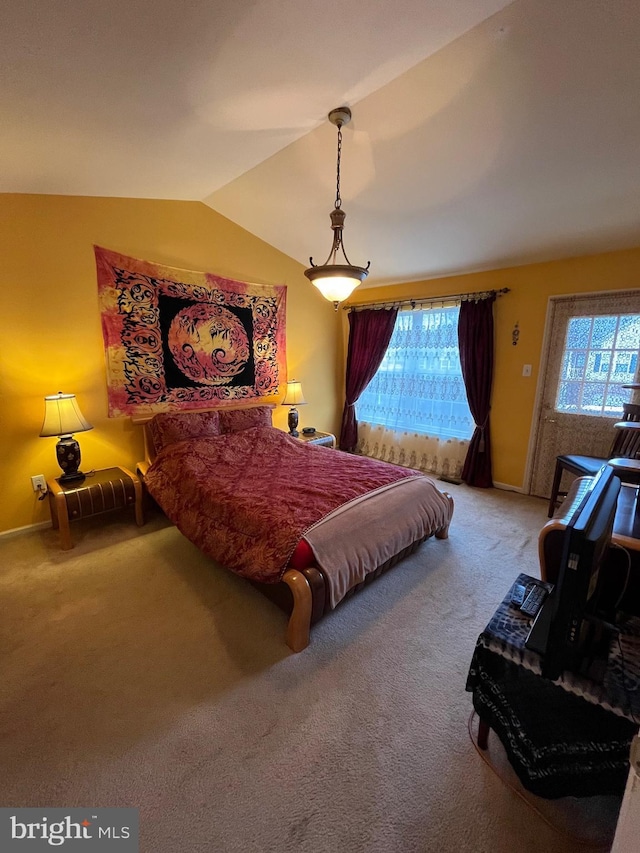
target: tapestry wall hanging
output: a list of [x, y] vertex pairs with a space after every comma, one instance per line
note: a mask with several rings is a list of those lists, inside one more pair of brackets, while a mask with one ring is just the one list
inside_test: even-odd
[[286, 287], [250, 284], [220, 277], [214, 274], [180, 270], [132, 258], [95, 246], [98, 286], [106, 356], [109, 412], [110, 417], [187, 408], [213, 408], [277, 396], [286, 379], [285, 330]]

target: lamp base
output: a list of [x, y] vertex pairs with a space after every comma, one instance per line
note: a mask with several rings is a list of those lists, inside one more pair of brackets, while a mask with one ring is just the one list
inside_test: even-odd
[[71, 474], [63, 474], [57, 478], [58, 482], [63, 483], [74, 481], [80, 481], [85, 479], [86, 475], [80, 471], [75, 472], [77, 473]]
[[288, 417], [289, 434], [294, 437], [298, 437], [299, 433], [297, 429], [299, 418], [297, 408], [293, 407], [289, 410]]
[[79, 443], [72, 436], [69, 435], [60, 437], [56, 445], [56, 452], [58, 463], [64, 473], [57, 479], [61, 482], [67, 482], [75, 480], [81, 480], [85, 478], [85, 474], [79, 471], [79, 467], [81, 459], [81, 455]]

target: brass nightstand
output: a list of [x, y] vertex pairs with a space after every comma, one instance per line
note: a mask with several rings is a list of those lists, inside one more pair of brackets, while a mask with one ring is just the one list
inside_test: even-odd
[[59, 529], [62, 550], [68, 550], [73, 548], [69, 523], [72, 521], [131, 506], [135, 507], [136, 523], [140, 526], [144, 525], [141, 482], [136, 475], [122, 467], [112, 467], [88, 473], [83, 480], [60, 483], [58, 479], [52, 480], [47, 483], [52, 525], [54, 529]]

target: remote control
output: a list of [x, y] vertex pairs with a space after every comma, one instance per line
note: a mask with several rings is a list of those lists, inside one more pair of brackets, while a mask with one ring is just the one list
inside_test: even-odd
[[519, 608], [524, 602], [527, 590], [526, 586], [518, 583], [514, 587], [512, 592], [510, 601], [512, 605]]
[[538, 584], [535, 584], [527, 596], [520, 608], [522, 613], [524, 613], [529, 616], [533, 617], [537, 614], [548, 594], [547, 590], [542, 586]]

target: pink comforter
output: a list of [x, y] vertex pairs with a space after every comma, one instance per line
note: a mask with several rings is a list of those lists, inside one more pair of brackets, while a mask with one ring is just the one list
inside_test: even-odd
[[371, 491], [405, 478], [425, 476], [408, 469], [322, 447], [305, 444], [272, 427], [254, 427], [240, 432], [179, 442], [163, 449], [149, 469], [145, 481], [150, 493], [170, 519], [190, 541], [212, 558], [246, 578], [264, 582], [280, 581], [293, 551], [306, 530], [342, 505]]

